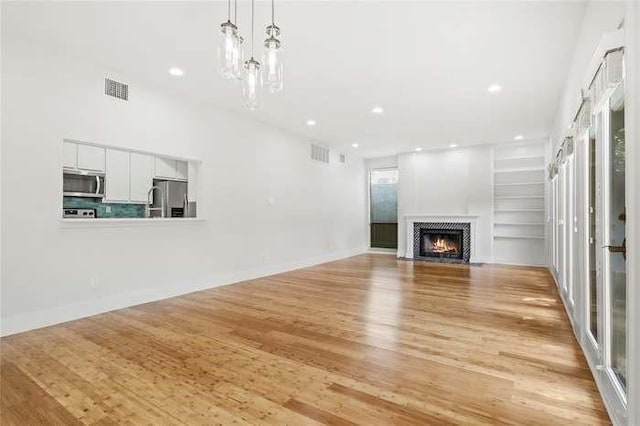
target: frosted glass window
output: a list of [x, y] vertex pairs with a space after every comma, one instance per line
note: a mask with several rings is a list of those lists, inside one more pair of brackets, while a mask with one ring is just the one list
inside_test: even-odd
[[397, 192], [398, 170], [375, 170], [371, 171], [371, 186], [370, 190], [371, 206], [371, 223], [397, 223]]

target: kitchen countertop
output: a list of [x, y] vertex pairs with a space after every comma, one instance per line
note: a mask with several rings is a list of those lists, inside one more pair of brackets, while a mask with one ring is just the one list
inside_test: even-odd
[[134, 226], [145, 226], [168, 225], [172, 225], [181, 223], [188, 224], [201, 223], [206, 220], [202, 218], [95, 218], [91, 219], [77, 218], [62, 218], [60, 221], [60, 227], [65, 228], [105, 227], [118, 227], [123, 226], [127, 227]]

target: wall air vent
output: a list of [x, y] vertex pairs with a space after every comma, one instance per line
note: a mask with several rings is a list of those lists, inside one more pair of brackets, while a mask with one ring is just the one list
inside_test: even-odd
[[329, 163], [329, 149], [325, 147], [320, 146], [313, 144], [311, 144], [311, 158], [314, 160], [320, 161], [324, 163]]
[[346, 162], [346, 158], [345, 154], [340, 154], [340, 157], [339, 158], [341, 163], [345, 163]]
[[105, 94], [119, 99], [127, 101], [128, 99], [128, 85], [126, 84], [115, 81], [105, 77]]

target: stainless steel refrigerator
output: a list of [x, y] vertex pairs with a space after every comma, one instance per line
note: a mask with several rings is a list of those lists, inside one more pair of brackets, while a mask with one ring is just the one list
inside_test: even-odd
[[152, 184], [156, 187], [153, 192], [153, 200], [152, 207], [158, 210], [151, 210], [153, 218], [161, 216], [161, 211], [157, 208], [161, 207], [164, 213], [164, 217], [190, 217], [189, 210], [189, 204], [187, 194], [187, 182], [155, 179]]

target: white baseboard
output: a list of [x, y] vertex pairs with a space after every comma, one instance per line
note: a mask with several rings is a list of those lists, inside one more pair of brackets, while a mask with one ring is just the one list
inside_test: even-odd
[[474, 258], [470, 259], [470, 263], [494, 263], [493, 259], [489, 257], [472, 257]]
[[543, 263], [527, 263], [515, 262], [497, 261], [494, 261], [486, 263], [493, 263], [498, 265], [503, 264], [501, 265], [516, 266], [535, 267], [540, 268], [544, 268], [547, 266]]
[[355, 249], [341, 251], [293, 262], [256, 268], [235, 273], [212, 276], [195, 283], [178, 283], [168, 286], [131, 292], [124, 294], [111, 296], [29, 313], [1, 319], [1, 335], [6, 336], [74, 320], [111, 311], [141, 304], [165, 299], [193, 292], [232, 284], [290, 271], [353, 256], [367, 252], [368, 248], [363, 247]]
[[396, 255], [397, 252], [396, 249], [375, 248], [374, 248], [369, 248], [366, 253], [375, 254], [376, 254]]

